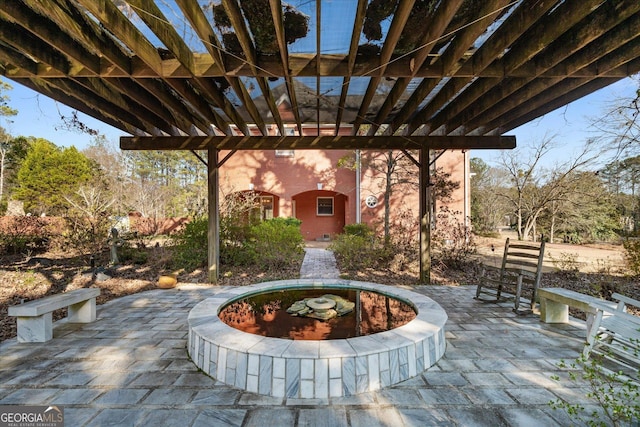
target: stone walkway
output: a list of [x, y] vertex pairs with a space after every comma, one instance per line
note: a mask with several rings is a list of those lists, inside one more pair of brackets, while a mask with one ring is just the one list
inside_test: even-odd
[[[435, 366], [410, 380], [385, 390], [348, 397], [324, 399], [299, 399], [266, 397], [237, 390], [221, 384], [199, 372], [186, 353], [188, 311], [198, 302], [225, 288], [184, 284], [173, 290], [154, 290], [117, 299], [98, 307], [98, 321], [80, 326], [60, 321], [54, 325], [54, 340], [40, 344], [20, 344], [14, 339], [0, 343], [0, 405], [57, 405], [63, 407], [67, 426], [364, 426], [555, 426], [572, 424], [563, 411], [550, 409], [548, 402], [560, 396], [588, 406], [584, 386], [567, 380], [568, 372], [556, 366], [561, 359], [572, 360], [580, 354], [584, 340], [584, 324], [578, 320], [566, 325], [542, 324], [537, 316], [515, 316], [507, 305], [487, 304], [473, 300], [473, 287], [420, 286], [411, 289], [435, 299], [450, 316], [446, 326], [447, 348], [445, 355]], [[552, 375], [560, 375], [561, 381], [551, 380]]]
[[339, 278], [339, 272], [336, 265], [336, 260], [331, 251], [320, 248], [313, 248], [307, 247], [305, 250], [305, 257], [302, 264], [300, 274], [300, 278], [326, 278], [330, 279], [335, 278]]

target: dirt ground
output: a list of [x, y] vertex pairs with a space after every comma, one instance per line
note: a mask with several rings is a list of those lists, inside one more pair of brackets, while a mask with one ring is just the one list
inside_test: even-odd
[[[49, 295], [84, 287], [97, 287], [101, 289], [98, 304], [126, 295], [155, 288], [160, 275], [167, 272], [166, 266], [169, 255], [164, 247], [148, 247], [148, 263], [141, 265], [123, 265], [91, 271], [87, 257], [75, 257], [57, 253], [46, 253], [35, 256], [16, 255], [12, 256], [0, 255], [0, 341], [16, 336], [15, 318], [7, 316], [8, 306]], [[619, 292], [640, 300], [640, 285], [637, 279], [623, 274], [623, 251], [620, 246], [606, 245], [580, 246], [548, 243], [545, 258], [545, 273], [542, 281], [544, 286], [559, 286], [606, 298], [613, 292]], [[438, 264], [432, 265], [431, 284], [451, 286], [475, 285], [479, 272], [478, 261], [498, 265], [501, 259], [505, 238], [515, 236], [503, 235], [496, 239], [476, 238], [477, 252], [465, 265], [451, 268]], [[221, 268], [219, 286], [244, 286], [252, 283], [298, 277], [300, 264], [294, 263], [286, 268], [270, 272], [252, 268]], [[418, 283], [418, 266], [414, 263], [381, 270], [343, 271], [344, 278], [394, 285], [414, 285]], [[191, 273], [179, 275], [178, 281], [193, 283], [207, 283], [207, 271], [197, 270]], [[308, 242], [307, 246], [326, 248], [329, 242]], [[67, 315], [66, 309], [54, 311], [54, 321]], [[97, 259], [96, 266], [107, 266], [108, 254], [104, 254], [102, 259]]]
[[[604, 243], [581, 245], [576, 245], [557, 243], [545, 243], [545, 255], [543, 264], [546, 268], [545, 273], [565, 269], [572, 266], [583, 273], [592, 273], [606, 270], [617, 273], [623, 273], [625, 268], [624, 251], [621, 245], [608, 244]], [[491, 263], [502, 258], [506, 237], [516, 241], [517, 237], [516, 232], [503, 232], [499, 238], [488, 238], [480, 237], [476, 238], [477, 250], [479, 257]]]
[[[8, 316], [8, 307], [45, 296], [87, 287], [101, 288], [101, 293], [97, 300], [97, 304], [102, 304], [115, 298], [156, 288], [160, 275], [170, 272], [167, 268], [168, 253], [165, 247], [146, 247], [148, 262], [142, 265], [126, 264], [115, 266], [108, 266], [109, 254], [105, 253], [95, 261], [96, 268], [91, 270], [88, 257], [69, 256], [62, 253], [50, 252], [39, 254], [35, 256], [13, 255], [0, 255], [0, 341], [16, 336], [16, 318]], [[242, 286], [257, 282], [290, 278], [299, 276], [300, 263], [294, 263], [277, 271], [264, 271], [254, 267], [221, 268], [219, 286]], [[208, 277], [206, 270], [197, 270], [178, 275], [178, 281], [185, 283], [207, 283]], [[66, 316], [67, 308], [54, 311], [53, 316], [54, 321]]]

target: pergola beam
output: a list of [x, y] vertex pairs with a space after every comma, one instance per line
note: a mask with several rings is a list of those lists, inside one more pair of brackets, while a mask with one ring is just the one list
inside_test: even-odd
[[413, 68], [415, 74], [410, 77], [402, 77], [398, 78], [382, 106], [380, 107], [368, 133], [370, 135], [374, 135], [381, 123], [385, 122], [387, 117], [400, 98], [401, 98], [417, 72], [428, 58], [437, 41], [442, 35], [462, 4], [464, 0], [453, 0], [451, 1], [443, 2], [436, 10], [428, 23], [427, 28], [420, 42], [421, 49], [411, 56]]
[[[315, 2], [293, 6], [282, 0], [264, 0], [260, 11], [243, 1], [157, 0], [0, 0], [0, 74], [135, 136], [120, 139], [124, 150], [209, 150], [210, 199], [217, 196], [218, 151], [288, 149], [403, 150], [429, 163], [429, 150], [514, 149], [515, 137], [499, 136], [511, 129], [639, 70], [640, 4], [637, 0], [580, 0], [391, 1]], [[428, 281], [428, 229], [431, 225], [426, 208], [428, 167], [421, 170], [421, 235], [422, 281]], [[289, 16], [310, 20], [305, 35], [287, 27]], [[212, 249], [210, 278], [216, 280], [218, 248]], [[333, 33], [345, 43], [334, 46]], [[218, 210], [213, 200], [209, 211]], [[326, 19], [340, 13], [340, 19]]]
[[[576, 99], [572, 97], [565, 97], [564, 95], [589, 82], [596, 81], [596, 86], [603, 87], [620, 79], [618, 78], [601, 78], [597, 79], [583, 78], [573, 78], [569, 79], [557, 79], [558, 83], [552, 86], [542, 86], [539, 81], [534, 81], [519, 91], [521, 99], [527, 100], [514, 105], [512, 100], [517, 99], [515, 95], [500, 102], [491, 111], [494, 118], [490, 122], [488, 119], [482, 122], [475, 120], [465, 124], [465, 129], [469, 132], [479, 127], [477, 123], [481, 123], [485, 132], [501, 127], [505, 123], [512, 122], [524, 117], [531, 121], [529, 112], [545, 105], [554, 105], [558, 108]], [[605, 56], [598, 61], [600, 68], [609, 69], [621, 67], [628, 70], [638, 69], [638, 63], [637, 59], [640, 55], [640, 37], [621, 48]]]
[[416, 136], [409, 137], [399, 136], [247, 136], [155, 136], [145, 137], [120, 137], [120, 148], [124, 150], [204, 150], [214, 148], [220, 150], [229, 150], [233, 149], [246, 150], [307, 149], [370, 149], [375, 150], [392, 149], [513, 149], [516, 145], [515, 136]]
[[139, 119], [134, 116], [135, 122], [126, 121], [120, 116], [115, 116], [107, 112], [103, 109], [98, 110], [96, 106], [87, 103], [88, 100], [75, 97], [69, 94], [63, 90], [50, 83], [49, 80], [27, 79], [21, 79], [17, 81], [23, 85], [50, 98], [81, 111], [91, 117], [108, 124], [127, 133], [138, 134], [140, 129], [143, 129], [144, 124]]
[[284, 21], [282, 9], [282, 4], [280, 0], [270, 0], [270, 6], [274, 23], [277, 42], [283, 67], [282, 73], [285, 80], [288, 95], [290, 102], [292, 112], [299, 133], [302, 134], [302, 123], [299, 111], [297, 98], [293, 80], [290, 75], [288, 60], [289, 54], [285, 36], [284, 25]]
[[[222, 72], [215, 69], [217, 65], [210, 57], [199, 53], [194, 53], [194, 59], [198, 64], [195, 74], [191, 75], [186, 69], [182, 68], [176, 59], [162, 59], [163, 71], [159, 73], [154, 72], [149, 69], [136, 70], [135, 73], [103, 65], [100, 74], [83, 69], [76, 72], [75, 76], [97, 76], [105, 78], [132, 77], [139, 79], [159, 78], [190, 79], [194, 76], [212, 78], [217, 77], [233, 79], [256, 76], [273, 77], [282, 67], [280, 59], [269, 56], [259, 56], [258, 63], [259, 69], [254, 73], [250, 71], [248, 66], [232, 57], [225, 61], [236, 66], [229, 65], [229, 71]], [[536, 77], [530, 67], [524, 67], [507, 74], [500, 64], [492, 64], [480, 72], [471, 63], [465, 63], [455, 72], [445, 72], [440, 64], [426, 65], [419, 69], [411, 64], [416, 62], [406, 57], [392, 61], [381, 74], [383, 77], [398, 78], [470, 78], [477, 77], [486, 78], [523, 77]], [[315, 77], [316, 73], [308, 68], [309, 64], [319, 62], [325, 65], [320, 68], [320, 77], [344, 77], [348, 72], [347, 56], [338, 55], [313, 55], [310, 61], [309, 55], [292, 53], [289, 59], [291, 77]], [[603, 73], [596, 69], [587, 67], [579, 71], [579, 77], [624, 77], [629, 75], [624, 73], [613, 74], [613, 72]], [[366, 77], [372, 60], [355, 62], [351, 77]], [[67, 75], [56, 70], [42, 70], [38, 77], [61, 77]], [[551, 70], [544, 73], [541, 77], [567, 77], [561, 70]], [[304, 63], [304, 69], [295, 70], [295, 65]], [[137, 57], [133, 57], [135, 62], [139, 62]], [[336, 65], [330, 68], [327, 63]], [[22, 73], [17, 77], [25, 77]]]
[[[552, 3], [535, 0], [526, 0], [518, 10], [508, 17], [505, 21], [487, 40], [478, 50], [469, 61], [473, 64], [473, 68], [479, 72], [483, 71], [493, 63], [504, 51], [508, 46], [520, 37], [543, 15], [552, 7]], [[453, 99], [468, 84], [472, 82], [473, 77], [464, 77], [462, 78], [451, 78], [436, 95], [418, 114], [424, 122]], [[433, 126], [430, 130], [435, 130], [439, 126]]]
[[347, 66], [343, 75], [343, 82], [341, 88], [341, 92], [338, 104], [336, 117], [335, 132], [337, 134], [341, 126], [343, 114], [345, 107], [351, 79], [356, 60], [361, 31], [363, 27], [366, 14], [367, 0], [358, 0], [358, 3], [356, 13], [354, 20], [354, 28], [351, 36]]
[[[246, 24], [239, 4], [234, 1], [228, 0], [221, 0], [226, 9], [230, 20], [236, 32], [236, 35], [244, 53], [246, 59], [246, 63], [251, 67], [251, 75], [255, 76], [255, 79], [263, 95], [265, 101], [269, 109], [281, 132], [284, 133], [284, 126], [271, 92], [266, 77], [257, 75], [257, 51]], [[266, 135], [266, 128], [263, 124], [257, 123], [262, 133]], [[281, 70], [273, 75], [277, 75], [281, 74]], [[245, 102], [249, 102], [247, 97], [245, 96]]]

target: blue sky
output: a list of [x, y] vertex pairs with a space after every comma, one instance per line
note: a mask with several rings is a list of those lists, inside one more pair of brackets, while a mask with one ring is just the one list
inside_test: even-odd
[[[547, 135], [556, 135], [557, 149], [551, 152], [546, 160], [550, 162], [556, 158], [565, 157], [578, 149], [589, 137], [593, 136], [593, 130], [589, 128], [589, 118], [597, 115], [605, 110], [607, 104], [617, 97], [631, 96], [637, 88], [637, 81], [627, 78], [619, 82], [513, 130], [509, 134], [516, 136], [518, 147], [536, 143]], [[4, 127], [13, 135], [33, 136], [45, 138], [60, 146], [74, 146], [81, 150], [91, 143], [93, 136], [65, 129], [61, 116], [70, 117], [73, 110], [14, 82], [6, 80], [14, 87], [6, 93], [10, 98], [10, 105], [19, 111], [19, 115], [9, 118], [12, 122], [7, 122], [6, 118], [2, 118], [0, 125]], [[120, 136], [126, 136], [123, 132], [80, 113], [79, 119], [91, 128], [96, 129], [109, 140], [118, 145]], [[474, 150], [471, 157], [479, 157], [489, 164], [493, 164], [500, 154], [500, 150]]]
[[[569, 158], [580, 150], [585, 142], [590, 138], [598, 136], [597, 132], [591, 125], [593, 118], [603, 114], [617, 99], [632, 97], [638, 89], [638, 79], [626, 78], [611, 85], [545, 115], [507, 133], [516, 136], [517, 146], [522, 147], [533, 146], [547, 136], [554, 136], [555, 148], [543, 159], [546, 165]], [[478, 157], [490, 164], [494, 164], [501, 154], [501, 150], [474, 150], [471, 157]], [[605, 154], [600, 161], [605, 162], [609, 159]]]

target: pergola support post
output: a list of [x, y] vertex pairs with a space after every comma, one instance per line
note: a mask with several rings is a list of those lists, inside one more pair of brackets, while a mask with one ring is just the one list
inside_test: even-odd
[[420, 284], [430, 284], [431, 254], [431, 247], [430, 230], [431, 218], [429, 206], [430, 206], [430, 178], [429, 173], [430, 165], [428, 148], [421, 148], [419, 155], [419, 206], [420, 228], [420, 245], [419, 250], [420, 254], [419, 273]]
[[213, 148], [209, 148], [207, 165], [208, 171], [208, 279], [210, 283], [217, 284], [219, 275], [219, 182], [219, 164], [218, 160], [219, 150]]

